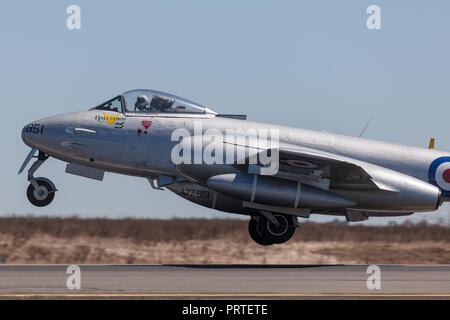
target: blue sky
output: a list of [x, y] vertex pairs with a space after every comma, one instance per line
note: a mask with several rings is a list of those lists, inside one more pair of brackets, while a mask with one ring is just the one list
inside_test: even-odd
[[[265, 1], [73, 1], [0, 1], [0, 89], [3, 111], [0, 131], [2, 138], [2, 171], [1, 214], [69, 215], [122, 217], [129, 216], [169, 218], [173, 216], [226, 217], [230, 216], [191, 204], [169, 192], [152, 191], [144, 179], [107, 174], [103, 183], [64, 174], [64, 163], [51, 159], [39, 171], [39, 175], [51, 178], [60, 190], [50, 207], [40, 209], [32, 207], [25, 198], [26, 183], [25, 175], [17, 176], [17, 171], [29, 150], [20, 139], [20, 131], [24, 124], [49, 115], [87, 109], [122, 91], [135, 88], [150, 88], [170, 92], [199, 102], [220, 113], [246, 113], [251, 120], [274, 123], [357, 136], [370, 116], [375, 116], [365, 133], [365, 137], [425, 147], [430, 136], [436, 137], [436, 148], [449, 151], [450, 51], [448, 14], [450, 9], [448, 1]], [[81, 30], [67, 30], [66, 25], [66, 9], [71, 3], [81, 7]], [[371, 3], [381, 7], [381, 30], [368, 30], [366, 26], [366, 9]], [[436, 213], [414, 215], [414, 220], [425, 218], [433, 221], [448, 214], [449, 208], [445, 207]], [[378, 224], [393, 219], [374, 219]]]

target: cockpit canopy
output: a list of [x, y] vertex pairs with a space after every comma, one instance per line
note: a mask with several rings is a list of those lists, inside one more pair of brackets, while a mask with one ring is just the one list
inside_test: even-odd
[[179, 115], [184, 114], [207, 114], [216, 115], [215, 112], [199, 104], [177, 96], [158, 91], [142, 89], [128, 91], [92, 109], [95, 110], [101, 110], [132, 114], [162, 113], [167, 114]]

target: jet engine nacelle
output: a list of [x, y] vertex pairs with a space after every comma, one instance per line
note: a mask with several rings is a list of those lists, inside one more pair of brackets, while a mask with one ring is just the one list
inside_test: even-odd
[[245, 201], [268, 205], [295, 208], [346, 208], [356, 206], [356, 202], [343, 197], [328, 191], [294, 181], [267, 176], [248, 174], [224, 174], [211, 177], [206, 181], [210, 188], [220, 193]]

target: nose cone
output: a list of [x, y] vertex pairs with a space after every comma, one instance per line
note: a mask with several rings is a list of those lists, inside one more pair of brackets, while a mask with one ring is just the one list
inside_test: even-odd
[[40, 145], [44, 142], [45, 138], [45, 133], [44, 128], [48, 131], [48, 126], [44, 118], [43, 120], [39, 120], [26, 125], [22, 130], [22, 134], [21, 134], [23, 142], [30, 147], [34, 147], [39, 148]]
[[35, 147], [35, 139], [33, 139], [35, 135], [33, 132], [33, 124], [31, 123], [32, 124], [28, 124], [22, 129], [22, 133], [21, 136], [24, 143], [30, 147]]
[[34, 121], [23, 128], [21, 134], [23, 142], [30, 147], [33, 147], [43, 151], [46, 150], [51, 150], [61, 143], [61, 139], [64, 139], [67, 134], [65, 131], [70, 125], [73, 119], [73, 114], [65, 114], [45, 118]]

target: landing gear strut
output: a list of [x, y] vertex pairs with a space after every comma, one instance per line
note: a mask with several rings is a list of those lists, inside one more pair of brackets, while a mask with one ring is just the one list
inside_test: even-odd
[[297, 225], [297, 218], [293, 216], [276, 213], [263, 212], [258, 216], [254, 216], [250, 219], [248, 227], [251, 238], [258, 244], [267, 246], [268, 245], [284, 243], [290, 239], [295, 232], [295, 229]]
[[21, 173], [28, 163], [33, 157], [38, 158], [33, 164], [28, 171], [28, 180], [30, 184], [27, 189], [27, 197], [30, 202], [34, 205], [38, 207], [42, 207], [46, 206], [52, 202], [54, 198], [54, 194], [57, 190], [54, 184], [50, 180], [46, 178], [40, 177], [35, 178], [34, 175], [35, 171], [47, 160], [49, 156], [43, 152], [39, 151], [38, 156], [33, 156], [37, 149], [33, 149], [28, 156], [25, 161], [19, 173]]

